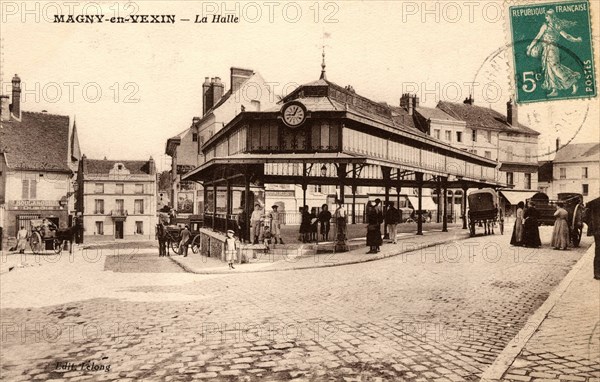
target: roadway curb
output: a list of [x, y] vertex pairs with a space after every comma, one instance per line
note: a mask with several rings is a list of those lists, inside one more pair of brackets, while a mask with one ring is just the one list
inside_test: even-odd
[[529, 318], [523, 327], [498, 356], [483, 374], [480, 381], [485, 382], [491, 382], [500, 381], [506, 372], [510, 367], [534, 334], [538, 332], [539, 328], [575, 278], [578, 272], [583, 268], [584, 264], [590, 262], [594, 254], [594, 245], [592, 244], [589, 248], [559, 284], [551, 293], [547, 299]]
[[[419, 244], [413, 247], [407, 248], [398, 252], [388, 253], [381, 253], [374, 256], [366, 256], [360, 259], [343, 262], [329, 263], [318, 263], [310, 265], [279, 269], [246, 269], [239, 267], [234, 271], [227, 269], [215, 268], [211, 268], [204, 270], [198, 270], [184, 263], [176, 256], [168, 257], [187, 272], [197, 274], [225, 274], [229, 275], [233, 274], [246, 273], [274, 272], [291, 271], [320, 268], [325, 268], [363, 263], [394, 257], [407, 253], [423, 249], [445, 244], [459, 240], [469, 238], [468, 234], [461, 235], [446, 239], [427, 243]], [[324, 256], [327, 254], [317, 255]]]

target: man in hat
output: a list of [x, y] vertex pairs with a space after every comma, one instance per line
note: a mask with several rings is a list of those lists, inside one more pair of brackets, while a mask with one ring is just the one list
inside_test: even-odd
[[181, 237], [179, 248], [180, 251], [179, 254], [185, 256], [183, 257], [187, 257], [188, 253], [188, 245], [190, 240], [191, 234], [189, 230], [189, 227], [186, 225], [182, 230], [180, 234], [180, 239]]
[[261, 226], [260, 222], [263, 217], [263, 212], [259, 203], [255, 203], [255, 208], [251, 215], [250, 221], [251, 227], [251, 236], [250, 240], [253, 240], [253, 244], [258, 244], [261, 231]]
[[587, 236], [593, 236], [595, 241], [595, 255], [593, 264], [594, 270], [594, 277], [596, 280], [600, 280], [600, 198], [597, 198], [587, 203], [584, 215], [585, 217], [584, 221], [588, 227]]
[[281, 238], [280, 223], [280, 214], [278, 211], [278, 205], [273, 205], [272, 210], [269, 214], [268, 217], [270, 221], [270, 228], [272, 236], [274, 238], [274, 242], [276, 245], [279, 239], [279, 244], [284, 244]]

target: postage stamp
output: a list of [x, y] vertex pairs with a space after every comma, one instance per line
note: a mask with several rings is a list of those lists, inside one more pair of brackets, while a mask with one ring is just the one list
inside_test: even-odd
[[523, 103], [596, 97], [597, 91], [593, 52], [589, 0], [567, 1], [513, 6], [509, 7], [510, 30], [513, 50], [513, 62], [515, 91], [518, 103]]

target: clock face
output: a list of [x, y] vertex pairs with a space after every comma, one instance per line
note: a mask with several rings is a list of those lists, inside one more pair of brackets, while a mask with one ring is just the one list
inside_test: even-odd
[[304, 121], [306, 116], [305, 109], [301, 106], [297, 104], [289, 104], [283, 111], [283, 118], [285, 123], [291, 127], [295, 127], [301, 125]]

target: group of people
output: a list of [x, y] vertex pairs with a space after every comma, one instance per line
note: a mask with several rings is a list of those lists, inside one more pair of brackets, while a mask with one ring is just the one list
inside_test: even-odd
[[[535, 202], [529, 201], [526, 206], [522, 201], [517, 204], [516, 217], [510, 244], [514, 246], [522, 246], [532, 248], [537, 248], [541, 247], [541, 243], [538, 226], [539, 213], [535, 206]], [[570, 236], [568, 220], [568, 212], [564, 207], [564, 203], [560, 201], [556, 203], [556, 210], [554, 213], [555, 221], [551, 241], [551, 246], [556, 250], [567, 250], [570, 242]]]
[[[262, 209], [260, 204], [256, 203], [250, 218], [250, 226], [251, 236], [250, 241], [254, 244], [264, 243], [267, 247], [271, 244], [284, 244], [281, 235], [281, 226], [282, 214], [278, 211], [279, 205], [270, 206], [272, 210], [266, 213]], [[243, 233], [245, 229], [244, 218], [240, 218], [238, 214], [238, 226], [239, 236], [243, 238]]]
[[400, 211], [396, 209], [393, 202], [388, 202], [384, 212], [383, 207], [380, 199], [376, 198], [373, 202], [369, 201], [366, 206], [365, 215], [366, 215], [367, 229], [366, 243], [369, 248], [368, 254], [378, 253], [383, 242], [381, 227], [382, 222], [386, 224], [390, 241], [394, 244], [397, 244], [397, 225], [400, 221]]
[[319, 241], [319, 231], [321, 236], [321, 241], [328, 241], [330, 232], [332, 215], [327, 204], [323, 204], [320, 212], [317, 213], [317, 208], [315, 207], [311, 208], [309, 213], [309, 206], [306, 205], [298, 209], [301, 215], [301, 221], [299, 233], [299, 240], [304, 243], [317, 242]]

